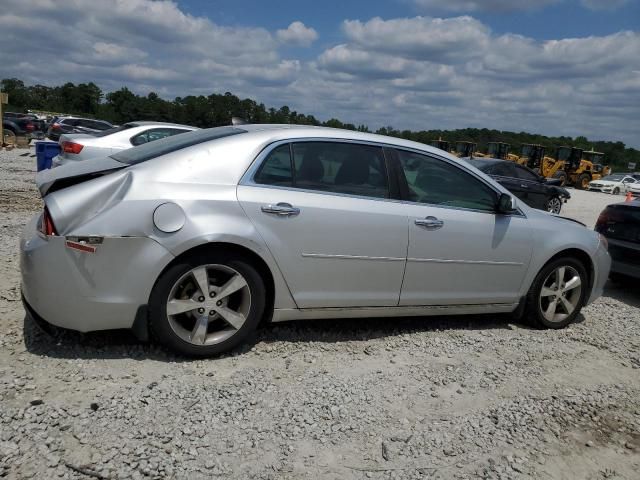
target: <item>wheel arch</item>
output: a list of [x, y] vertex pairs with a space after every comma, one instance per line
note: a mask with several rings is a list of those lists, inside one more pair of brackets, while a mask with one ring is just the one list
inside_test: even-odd
[[586, 298], [588, 298], [593, 287], [593, 283], [595, 276], [595, 270], [594, 263], [590, 255], [586, 251], [579, 248], [572, 247], [561, 250], [548, 259], [542, 266], [540, 270], [551, 262], [564, 257], [569, 257], [574, 258], [582, 263], [584, 266], [588, 276], [588, 294]]
[[169, 268], [186, 258], [201, 253], [214, 251], [223, 251], [232, 252], [248, 259], [257, 270], [265, 284], [266, 290], [266, 298], [265, 313], [262, 322], [266, 323], [270, 321], [272, 316], [275, 303], [276, 291], [276, 280], [271, 268], [268, 263], [260, 254], [244, 245], [227, 241], [210, 241], [187, 248], [174, 257], [162, 270], [156, 279], [153, 286], [152, 291], [159, 279]]

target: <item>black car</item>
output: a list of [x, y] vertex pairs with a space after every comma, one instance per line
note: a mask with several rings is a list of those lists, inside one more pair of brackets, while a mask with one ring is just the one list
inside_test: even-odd
[[43, 138], [44, 134], [42, 130], [42, 122], [32, 117], [31, 115], [11, 112], [5, 112], [2, 119], [3, 123], [4, 137], [11, 138], [13, 142], [17, 136], [25, 136], [30, 140], [34, 138]]
[[76, 134], [74, 133], [90, 134], [97, 133], [114, 128], [114, 125], [108, 122], [101, 120], [73, 117], [54, 117], [47, 131], [47, 136], [52, 140], [57, 141], [62, 134]]
[[466, 159], [469, 163], [490, 176], [531, 207], [557, 214], [561, 211], [562, 203], [567, 201], [570, 197], [569, 191], [560, 186], [561, 179], [547, 179], [527, 167], [508, 161], [493, 159]]
[[609, 205], [602, 211], [596, 223], [595, 230], [607, 238], [609, 245], [608, 249], [612, 260], [612, 264], [610, 277], [614, 280], [622, 280], [627, 277], [640, 278], [640, 200], [636, 199], [630, 202], [626, 202]]

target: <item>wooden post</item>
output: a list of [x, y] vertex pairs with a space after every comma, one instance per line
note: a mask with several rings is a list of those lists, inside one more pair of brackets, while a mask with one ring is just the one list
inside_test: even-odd
[[[1, 92], [0, 93], [0, 118], [3, 118], [2, 105], [8, 103], [8, 94]], [[2, 124], [0, 124], [0, 150], [4, 145], [4, 133]]]

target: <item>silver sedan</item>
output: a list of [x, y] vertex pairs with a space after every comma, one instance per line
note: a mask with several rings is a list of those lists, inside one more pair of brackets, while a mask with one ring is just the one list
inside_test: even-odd
[[240, 344], [261, 322], [324, 318], [418, 316], [455, 314], [510, 313], [545, 328], [561, 328], [573, 321], [583, 306], [600, 296], [611, 266], [605, 239], [579, 223], [527, 207], [489, 177], [447, 153], [422, 144], [388, 137], [326, 128], [273, 125], [243, 125], [190, 132], [157, 141], [90, 162], [82, 162], [39, 173], [37, 180], [46, 208], [27, 225], [21, 241], [22, 292], [27, 311], [37, 319], [80, 332], [130, 327], [143, 340], [148, 334], [175, 351], [194, 356], [216, 355]]

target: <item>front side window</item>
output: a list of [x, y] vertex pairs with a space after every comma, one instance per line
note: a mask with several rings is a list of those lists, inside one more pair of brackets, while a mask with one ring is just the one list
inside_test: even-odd
[[408, 199], [415, 202], [443, 206], [464, 208], [494, 212], [497, 199], [497, 193], [475, 177], [456, 166], [429, 156], [406, 151], [397, 150], [402, 171], [404, 172], [408, 188]]
[[538, 181], [538, 178], [536, 174], [530, 171], [524, 167], [517, 165], [516, 164], [516, 169], [518, 178], [529, 181]]
[[516, 174], [513, 162], [498, 162], [491, 167], [491, 174], [499, 176], [508, 177], [515, 177]]

